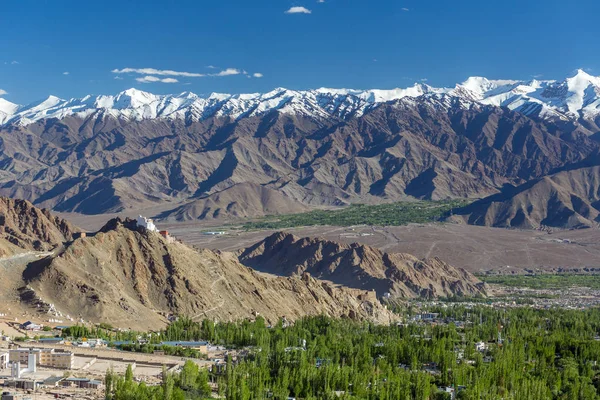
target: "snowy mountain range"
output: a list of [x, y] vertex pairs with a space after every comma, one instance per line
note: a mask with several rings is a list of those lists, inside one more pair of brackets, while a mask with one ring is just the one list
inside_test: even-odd
[[93, 114], [129, 120], [162, 119], [185, 119], [197, 121], [213, 117], [228, 117], [234, 119], [260, 115], [276, 110], [282, 113], [307, 115], [317, 118], [345, 118], [362, 115], [367, 110], [385, 102], [427, 96], [437, 100], [445, 100], [441, 104], [450, 104], [449, 99], [458, 98], [466, 105], [476, 103], [506, 107], [530, 116], [568, 120], [595, 120], [600, 118], [600, 77], [595, 77], [579, 69], [574, 75], [560, 81], [544, 80], [517, 81], [513, 80], [489, 80], [483, 77], [472, 77], [452, 88], [435, 88], [421, 83], [404, 89], [376, 90], [321, 89], [304, 91], [297, 91], [279, 88], [267, 93], [242, 94], [234, 95], [214, 93], [207, 97], [201, 97], [188, 91], [177, 95], [157, 95], [134, 89], [129, 89], [116, 95], [86, 96], [82, 98], [66, 100], [51, 96], [42, 101], [23, 106], [15, 104], [0, 98], [0, 125], [12, 124], [27, 125], [43, 119], [54, 118], [60, 119], [70, 116], [85, 118]]

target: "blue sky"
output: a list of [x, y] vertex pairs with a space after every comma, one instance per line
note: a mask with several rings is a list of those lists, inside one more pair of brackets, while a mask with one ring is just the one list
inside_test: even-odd
[[[178, 93], [184, 91], [206, 94], [214, 91], [232, 93], [266, 91], [279, 87], [302, 89], [323, 87], [380, 88], [406, 87], [421, 79], [434, 86], [450, 86], [474, 74], [495, 78], [528, 79], [536, 75], [549, 79], [563, 78], [577, 68], [584, 68], [594, 75], [600, 75], [600, 23], [600, 2], [595, 0], [549, 1], [439, 0], [182, 0], [136, 1], [4, 0], [0, 11], [0, 89], [7, 100], [23, 104], [53, 95], [65, 98], [94, 94], [111, 94], [132, 87], [157, 93]], [[190, 73], [204, 76], [160, 75], [146, 71], [117, 73], [113, 70], [151, 69]], [[139, 80], [167, 80], [142, 84]], [[285, 13], [290, 9], [298, 11], [310, 12]]]

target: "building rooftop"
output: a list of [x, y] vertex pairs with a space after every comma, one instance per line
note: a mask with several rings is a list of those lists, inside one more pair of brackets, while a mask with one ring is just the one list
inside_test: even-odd
[[51, 376], [44, 380], [44, 385], [55, 385], [63, 380], [65, 378], [58, 376]]
[[37, 341], [40, 342], [44, 343], [51, 342], [60, 342], [64, 341], [64, 339], [60, 337], [48, 337], [44, 338], [41, 338]]
[[160, 344], [162, 345], [172, 346], [189, 347], [193, 347], [204, 346], [210, 344], [206, 341], [165, 341]]

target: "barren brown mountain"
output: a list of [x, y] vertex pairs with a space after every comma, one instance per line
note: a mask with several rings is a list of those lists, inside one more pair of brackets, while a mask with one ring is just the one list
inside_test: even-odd
[[569, 228], [582, 228], [597, 227], [600, 220], [600, 156], [594, 154], [582, 162], [563, 168], [542, 178], [533, 180], [517, 187], [506, 187], [499, 193], [480, 200], [460, 210], [455, 210], [453, 220], [465, 221], [471, 224], [502, 227], [531, 228], [548, 227]]
[[394, 317], [380, 303], [374, 292], [345, 288], [339, 288], [306, 275], [295, 277], [278, 277], [253, 271], [239, 263], [234, 254], [203, 250], [196, 250], [177, 242], [171, 243], [159, 234], [137, 227], [135, 221], [114, 219], [94, 236], [75, 240], [60, 255], [29, 264], [23, 275], [27, 283], [35, 292], [35, 296], [47, 303], [55, 304], [57, 309], [64, 313], [95, 322], [106, 322], [119, 326], [151, 328], [164, 324], [169, 313], [191, 316], [197, 319], [206, 317], [221, 320], [234, 320], [258, 314], [273, 322], [284, 316], [292, 320], [304, 315], [326, 314], [331, 316], [373, 320], [382, 323], [390, 322]]
[[[532, 118], [508, 109], [468, 102], [454, 97], [441, 96], [402, 99], [366, 109], [363, 115], [332, 115], [327, 118], [274, 111], [245, 118], [212, 117], [198, 120], [168, 119], [129, 120], [118, 119], [101, 111], [94, 112], [84, 119], [73, 116], [43, 120], [27, 125], [5, 125], [0, 130], [1, 165], [0, 194], [28, 199], [37, 205], [57, 210], [96, 214], [157, 205], [169, 210], [161, 216], [182, 219], [244, 216], [246, 206], [256, 214], [296, 210], [304, 206], [340, 205], [356, 202], [401, 200], [410, 197], [437, 199], [452, 197], [480, 198], [496, 193], [505, 184], [517, 185], [544, 176], [554, 169], [582, 160], [599, 146], [577, 124]], [[272, 200], [257, 202], [265, 196]], [[233, 197], [241, 199], [234, 205]]]
[[389, 254], [368, 246], [357, 244], [342, 244], [322, 239], [302, 238], [280, 232], [274, 234], [253, 246], [241, 252], [239, 259], [243, 264], [257, 270], [284, 276], [296, 276], [309, 272], [312, 276], [344, 286], [367, 290], [375, 290], [380, 297], [388, 293], [393, 297], [411, 298], [418, 297], [443, 297], [455, 295], [485, 295], [485, 285], [474, 276], [465, 270], [452, 267], [437, 258], [421, 260], [407, 254]]
[[53, 215], [47, 210], [42, 210], [35, 207], [28, 201], [0, 197], [0, 257], [22, 252], [23, 250], [40, 251], [50, 250], [59, 246], [71, 239], [77, 229], [66, 221]]

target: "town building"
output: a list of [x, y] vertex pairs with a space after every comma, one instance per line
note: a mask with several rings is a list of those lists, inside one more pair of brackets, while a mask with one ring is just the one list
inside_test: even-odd
[[29, 330], [34, 331], [43, 329], [42, 328], [42, 326], [38, 324], [36, 324], [30, 321], [28, 321], [20, 325], [20, 328], [25, 330]]
[[9, 353], [7, 352], [0, 352], [0, 370], [4, 370], [8, 368], [9, 358]]
[[140, 215], [137, 219], [136, 222], [137, 222], [137, 226], [140, 227], [144, 228], [149, 231], [154, 232], [158, 232], [158, 230], [155, 225], [152, 219], [147, 218]]
[[488, 344], [482, 341], [475, 343], [475, 347], [478, 352], [484, 352], [488, 350]]
[[23, 364], [28, 364], [28, 369], [33, 368], [29, 364], [29, 356], [33, 354], [37, 366], [41, 366], [59, 369], [74, 369], [75, 357], [72, 352], [58, 352], [53, 349], [48, 349], [20, 348], [10, 350], [9, 360], [12, 362], [17, 362]]
[[89, 338], [85, 339], [85, 338], [81, 340], [83, 341], [77, 343], [78, 348], [79, 347], [87, 347], [98, 348], [107, 347], [108, 343], [103, 339], [99, 338]]
[[211, 231], [207, 232], [203, 232], [204, 235], [213, 236], [221, 236], [226, 234], [226, 232], [224, 231]]
[[70, 328], [70, 326], [66, 326], [60, 325], [62, 326], [57, 326], [56, 325], [55, 330], [59, 330], [62, 331], [68, 328]]
[[162, 230], [159, 232], [162, 237], [167, 240], [168, 243], [174, 243], [175, 241], [175, 237], [171, 236], [167, 230]]
[[75, 387], [85, 389], [99, 389], [103, 383], [101, 381], [84, 378], [66, 378], [59, 383], [63, 387]]
[[62, 344], [64, 343], [64, 339], [59, 337], [48, 337], [46, 338], [41, 338], [37, 341], [40, 343], [47, 344]]
[[46, 378], [43, 383], [43, 386], [47, 388], [54, 388], [59, 386], [59, 384], [66, 378], [59, 376], [53, 376]]
[[208, 354], [208, 349], [209, 343], [205, 341], [167, 341], [160, 344], [160, 345], [176, 347], [192, 348], [204, 354]]
[[26, 390], [35, 390], [39, 388], [43, 384], [43, 380], [33, 379], [17, 378], [19, 379], [14, 379], [5, 381], [5, 387]]

